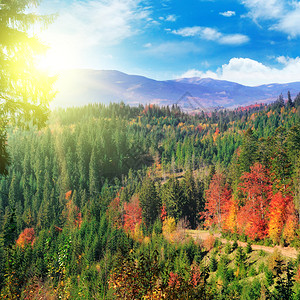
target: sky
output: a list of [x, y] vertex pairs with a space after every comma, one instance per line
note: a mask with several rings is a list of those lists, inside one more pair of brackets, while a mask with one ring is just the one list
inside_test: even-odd
[[232, 81], [251, 86], [272, 83], [282, 83], [300, 81], [300, 1], [266, 0], [172, 0], [87, 0], [83, 1], [61, 0], [44, 0], [37, 9], [39, 13], [47, 14], [56, 13], [55, 21], [39, 36], [50, 48], [43, 64], [62, 69], [77, 68], [86, 68], [104, 70], [117, 70], [130, 74], [140, 75], [159, 80], [173, 79], [183, 77], [208, 77], [216, 79]]

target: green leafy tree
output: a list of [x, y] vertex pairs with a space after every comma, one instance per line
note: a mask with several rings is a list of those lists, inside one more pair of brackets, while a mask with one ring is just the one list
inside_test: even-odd
[[0, 117], [0, 173], [5, 173], [7, 169], [8, 157], [5, 144], [6, 138], [6, 128], [8, 123], [16, 121], [18, 125], [23, 125], [29, 121], [37, 125], [43, 125], [47, 118], [49, 101], [55, 96], [52, 87], [55, 78], [49, 76], [35, 67], [35, 63], [37, 56], [43, 53], [46, 49], [36, 37], [29, 34], [29, 30], [33, 25], [37, 23], [46, 25], [50, 23], [53, 18], [52, 16], [48, 17], [26, 12], [32, 6], [36, 6], [39, 1], [33, 0], [4, 1], [0, 0], [0, 26], [1, 30], [0, 37]]

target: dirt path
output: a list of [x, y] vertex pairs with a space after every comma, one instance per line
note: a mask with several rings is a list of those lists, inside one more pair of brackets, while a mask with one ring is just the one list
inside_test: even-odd
[[[273, 253], [277, 248], [281, 253], [282, 255], [291, 258], [296, 259], [298, 255], [298, 251], [295, 248], [291, 247], [284, 247], [280, 246], [270, 247], [259, 245], [252, 245], [252, 249], [255, 250], [262, 250], [269, 253]], [[189, 230], [185, 231], [192, 237], [195, 239], [201, 238], [199, 239], [204, 240], [208, 238], [211, 234], [210, 232], [202, 230]], [[213, 233], [214, 237], [219, 238], [222, 243], [226, 243], [228, 242], [232, 244], [233, 242], [234, 241], [230, 241], [221, 238], [221, 234], [214, 234]], [[238, 245], [242, 247], [246, 247], [248, 243], [237, 241]]]

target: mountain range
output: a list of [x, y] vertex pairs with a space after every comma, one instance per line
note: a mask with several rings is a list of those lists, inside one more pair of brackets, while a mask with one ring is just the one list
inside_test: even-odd
[[300, 82], [281, 84], [276, 83], [252, 87], [243, 85], [233, 82], [208, 78], [181, 78], [173, 80], [159, 81], [142, 76], [130, 75], [118, 71], [110, 70], [75, 69], [62, 72], [58, 78], [56, 86], [58, 92], [53, 104], [54, 107], [80, 106], [90, 103], [100, 102], [104, 103], [125, 101], [124, 102], [131, 105], [146, 104], [171, 105], [176, 104], [187, 110], [210, 110], [216, 108], [234, 108], [240, 106], [245, 106], [256, 103], [268, 103], [276, 100], [281, 93], [286, 97], [287, 92], [290, 91], [293, 98], [300, 90]]

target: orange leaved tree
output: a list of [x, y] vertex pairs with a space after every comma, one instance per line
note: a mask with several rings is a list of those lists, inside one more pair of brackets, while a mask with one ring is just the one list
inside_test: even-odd
[[204, 216], [206, 225], [210, 226], [216, 224], [220, 229], [224, 221], [224, 218], [227, 213], [228, 209], [228, 203], [231, 198], [231, 192], [228, 187], [225, 183], [225, 177], [220, 173], [215, 173], [210, 183], [209, 188], [206, 192], [206, 200]]
[[35, 240], [35, 233], [34, 228], [25, 228], [23, 232], [19, 235], [19, 237], [16, 242], [16, 244], [22, 248], [23, 248], [27, 245], [31, 245], [32, 246]]
[[239, 191], [241, 195], [240, 208], [237, 218], [237, 221], [240, 233], [243, 232], [251, 238], [254, 239], [258, 238], [259, 239], [265, 238], [268, 232], [268, 209], [271, 197], [272, 197], [272, 187], [268, 173], [268, 172], [260, 163], [256, 163], [250, 168], [250, 172], [245, 172], [241, 177], [242, 181], [239, 187]]

